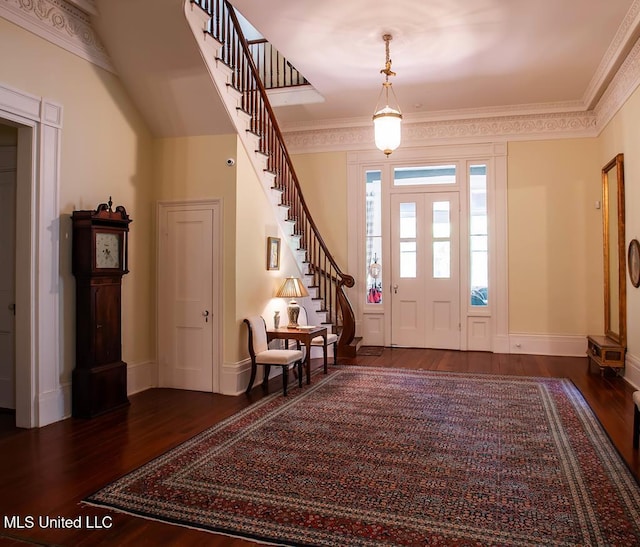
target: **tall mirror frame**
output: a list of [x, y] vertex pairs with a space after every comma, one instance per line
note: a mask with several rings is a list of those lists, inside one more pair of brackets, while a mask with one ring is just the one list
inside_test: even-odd
[[602, 168], [603, 204], [603, 239], [604, 261], [604, 299], [605, 321], [605, 335], [622, 346], [626, 347], [626, 264], [625, 241], [624, 160], [623, 154], [618, 154]]

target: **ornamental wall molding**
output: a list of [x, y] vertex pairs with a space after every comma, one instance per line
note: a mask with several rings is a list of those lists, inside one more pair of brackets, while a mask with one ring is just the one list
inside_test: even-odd
[[[413, 147], [440, 144], [499, 142], [521, 140], [554, 139], [584, 137], [595, 137], [597, 133], [595, 113], [591, 112], [566, 112], [562, 113], [535, 114], [471, 118], [454, 120], [439, 120], [414, 122], [406, 121], [403, 125], [402, 147]], [[355, 127], [347, 127], [292, 131], [285, 131], [284, 135], [288, 149], [292, 153], [358, 150], [374, 148], [374, 139], [372, 123]]]
[[637, 88], [640, 83], [640, 38], [631, 50], [620, 68], [605, 91], [602, 97], [594, 109], [596, 114], [598, 132], [602, 131]]
[[[107, 52], [93, 28], [88, 14], [84, 11], [64, 0], [0, 0], [0, 16], [68, 51], [111, 72], [115, 71]], [[90, 12], [95, 10], [95, 5], [92, 0], [84, 0], [76, 4]]]
[[615, 69], [616, 65], [622, 57], [624, 49], [632, 43], [633, 37], [640, 25], [640, 0], [634, 0], [625, 16], [605, 54], [591, 80], [583, 96], [583, 102], [585, 109], [591, 109], [595, 107], [602, 94], [606, 89], [607, 83], [615, 73]]

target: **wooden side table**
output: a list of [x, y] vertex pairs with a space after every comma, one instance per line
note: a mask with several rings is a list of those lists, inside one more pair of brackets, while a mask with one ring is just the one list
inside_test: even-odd
[[275, 329], [267, 329], [267, 339], [269, 342], [275, 339], [285, 339], [288, 348], [288, 340], [298, 340], [306, 346], [306, 350], [305, 365], [307, 384], [310, 384], [310, 366], [311, 344], [312, 339], [321, 335], [324, 340], [323, 350], [324, 366], [324, 373], [328, 373], [327, 364], [327, 328], [319, 326], [311, 327], [293, 328], [283, 327]]
[[603, 336], [587, 336], [588, 345], [587, 354], [590, 366], [593, 361], [600, 369], [602, 375], [607, 368], [613, 369], [618, 372], [625, 367], [625, 348], [610, 338]]

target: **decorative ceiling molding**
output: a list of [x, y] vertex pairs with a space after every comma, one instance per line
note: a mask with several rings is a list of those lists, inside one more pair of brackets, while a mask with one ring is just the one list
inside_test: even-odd
[[[408, 123], [403, 124], [403, 147], [420, 146], [435, 144], [472, 143], [586, 137], [593, 137], [597, 135], [595, 114], [591, 112], [553, 113], [487, 117]], [[284, 132], [287, 148], [293, 153], [357, 150], [374, 147], [373, 125], [369, 124], [353, 127]]]
[[91, 15], [98, 15], [98, 10], [94, 0], [67, 0], [69, 3], [74, 5], [81, 10]]
[[[0, 16], [66, 50], [111, 72], [116, 72], [106, 51], [92, 27], [89, 17], [85, 12], [72, 5], [64, 0], [0, 0]], [[84, 4], [87, 9], [94, 4], [92, 0], [85, 0]]]
[[633, 40], [633, 36], [635, 35], [640, 24], [640, 0], [634, 0], [611, 43], [592, 78], [583, 96], [584, 109], [586, 110], [594, 108], [609, 84], [614, 75], [618, 65], [623, 57], [625, 49]]
[[598, 132], [602, 131], [618, 111], [625, 103], [640, 84], [640, 38], [635, 44], [622, 65], [605, 91], [602, 97], [594, 109], [596, 114]]

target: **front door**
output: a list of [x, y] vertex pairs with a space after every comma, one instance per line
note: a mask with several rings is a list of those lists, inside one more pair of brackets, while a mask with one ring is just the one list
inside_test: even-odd
[[460, 349], [459, 215], [458, 192], [432, 193], [391, 194], [391, 232], [392, 272], [391, 289], [392, 345], [425, 348]]
[[160, 386], [210, 392], [218, 389], [214, 345], [214, 326], [218, 325], [213, 299], [215, 292], [214, 262], [220, 259], [215, 252], [214, 238], [220, 234], [214, 234], [215, 216], [219, 213], [216, 207], [205, 204], [201, 206], [181, 205], [160, 207], [160, 223], [158, 323], [159, 327], [158, 353], [160, 376]]

